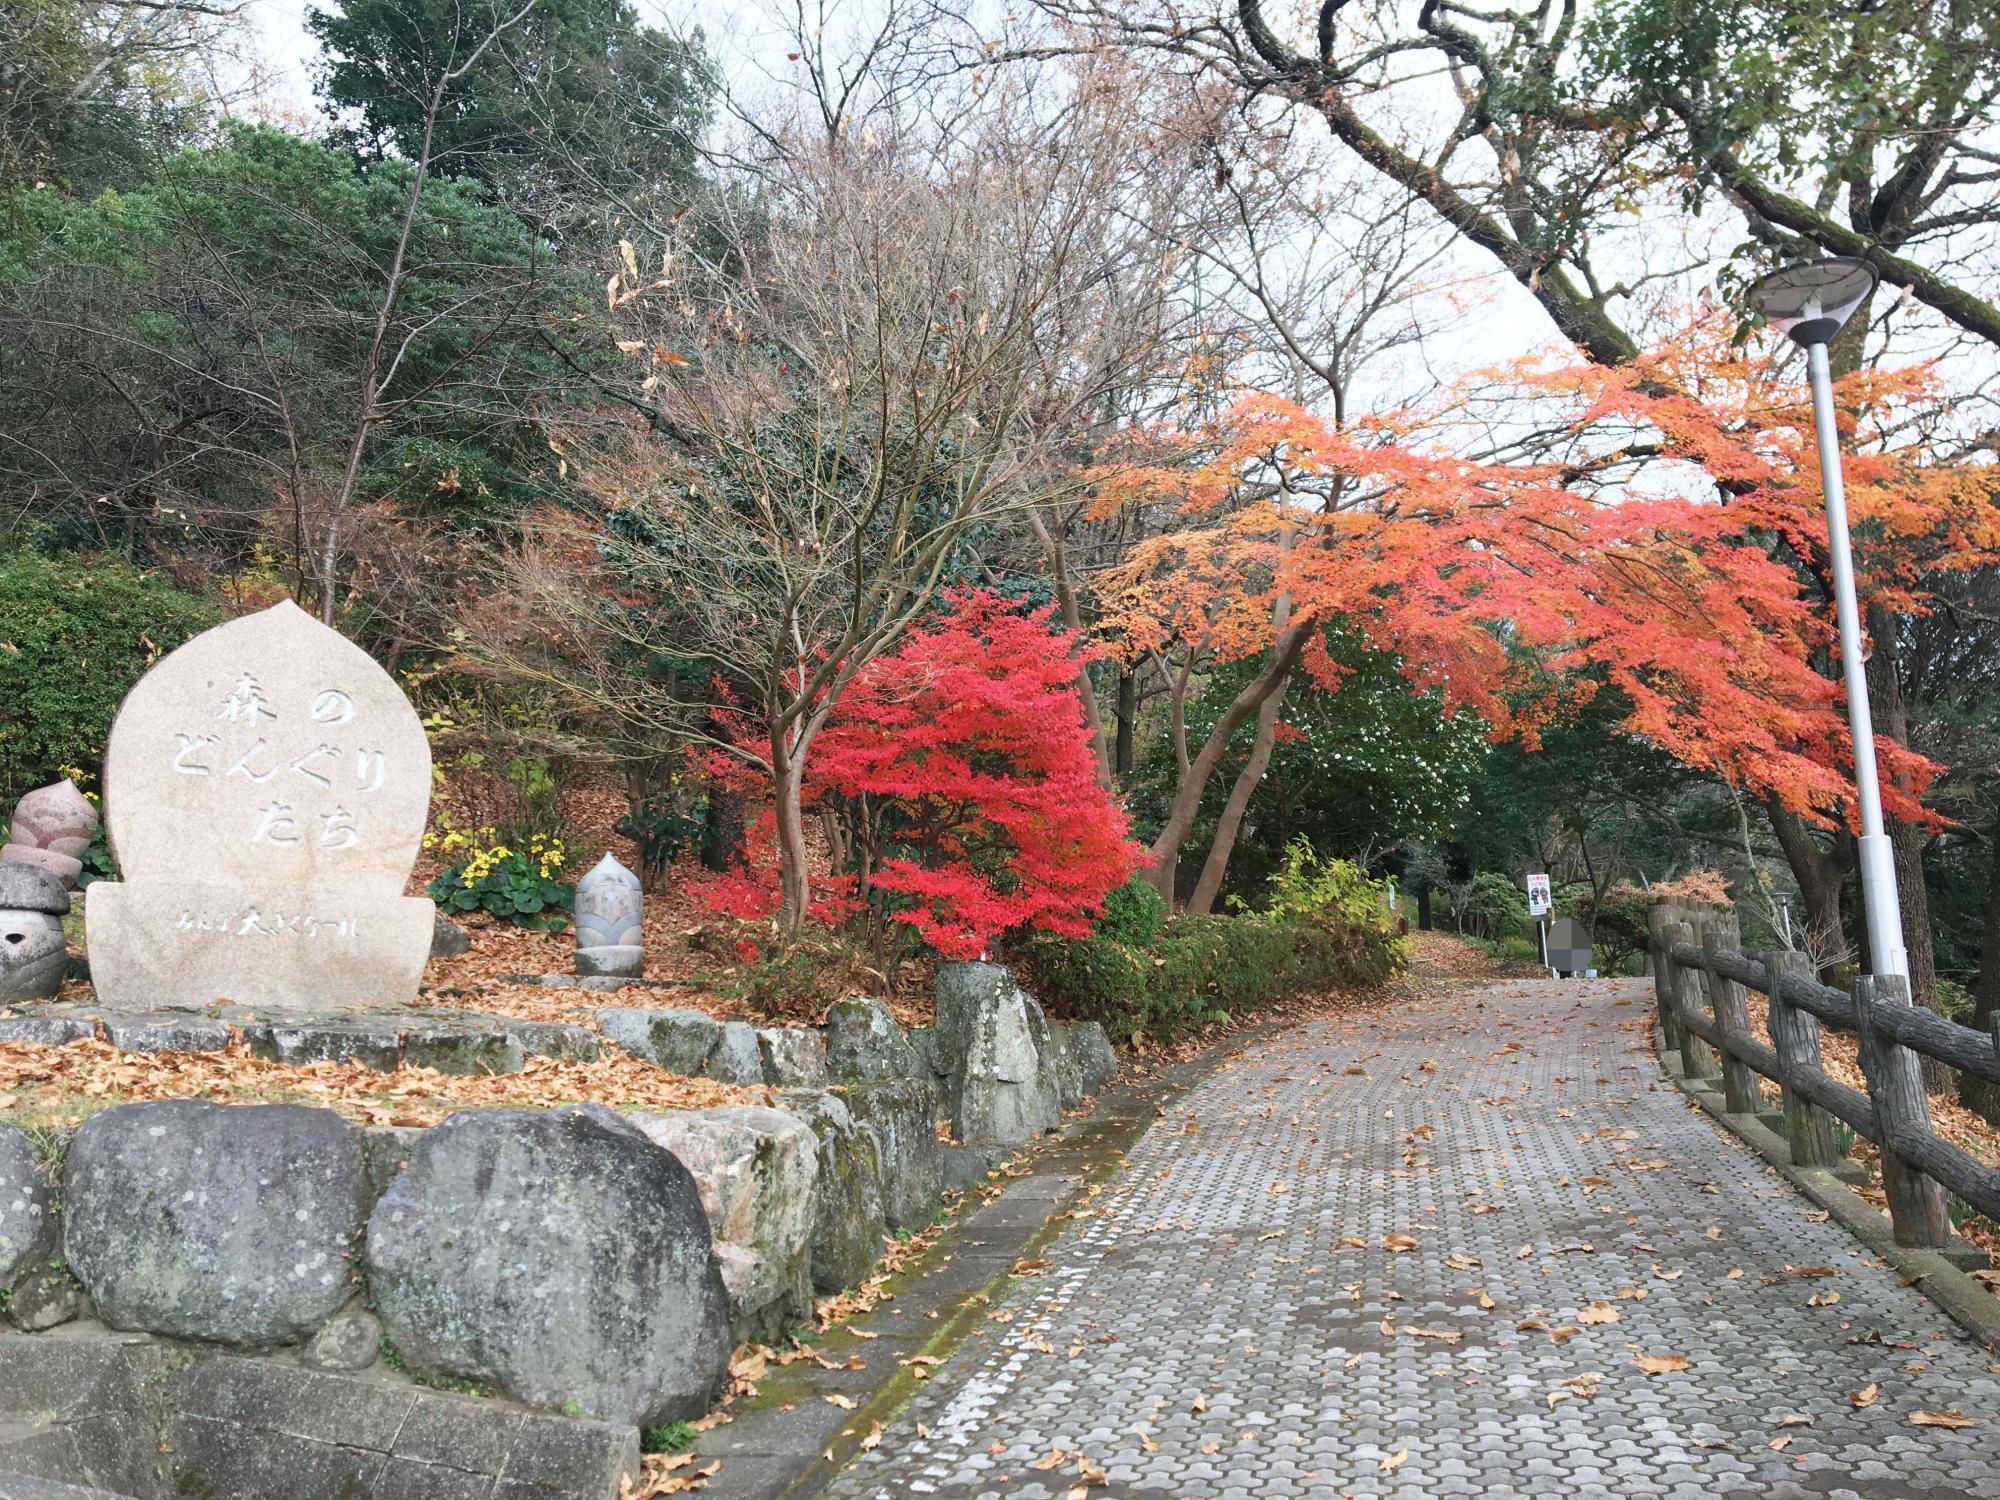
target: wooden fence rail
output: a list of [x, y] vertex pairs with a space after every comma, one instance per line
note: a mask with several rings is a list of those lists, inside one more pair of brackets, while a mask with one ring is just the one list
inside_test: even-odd
[[[1782, 1092], [1784, 1131], [1797, 1166], [1831, 1168], [1838, 1160], [1832, 1123], [1837, 1119], [1877, 1146], [1896, 1243], [1911, 1248], [1944, 1249], [1951, 1237], [1945, 1189], [1988, 1218], [2000, 1220], [2000, 1173], [1936, 1133], [1922, 1079], [1921, 1056], [2000, 1082], [2000, 1021], [1990, 1033], [1961, 1026], [1911, 1004], [1906, 981], [1894, 976], [1862, 977], [1849, 992], [1816, 983], [1799, 954], [1775, 951], [1752, 957], [1741, 952], [1733, 914], [1722, 908], [1661, 901], [1650, 910], [1650, 948], [1663, 1041], [1679, 1052], [1684, 1076], [1695, 1081], [1720, 1079], [1728, 1112], [1761, 1113], [1765, 1104], [1758, 1079], [1770, 1079]], [[1821, 1024], [1856, 1036], [1867, 1090], [1857, 1091], [1826, 1074], [1821, 1053]], [[1768, 996], [1768, 1043], [1752, 1033], [1747, 1004], [1749, 990]]]

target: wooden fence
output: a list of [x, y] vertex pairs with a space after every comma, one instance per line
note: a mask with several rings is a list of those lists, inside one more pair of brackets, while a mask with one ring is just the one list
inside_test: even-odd
[[[1753, 957], [1741, 953], [1734, 915], [1725, 908], [1665, 901], [1650, 909], [1650, 946], [1663, 1039], [1677, 1051], [1688, 1080], [1720, 1080], [1726, 1111], [1756, 1114], [1766, 1111], [1759, 1077], [1781, 1088], [1783, 1128], [1795, 1165], [1832, 1169], [1839, 1160], [1832, 1121], [1840, 1120], [1878, 1147], [1895, 1242], [1909, 1248], [1944, 1249], [1951, 1237], [1945, 1189], [1988, 1218], [2000, 1220], [2000, 1173], [1936, 1134], [1922, 1078], [1921, 1056], [1990, 1080], [2000, 1080], [2000, 1020], [1991, 1034], [1958, 1025], [1910, 1003], [1906, 980], [1890, 975], [1857, 978], [1850, 992], [1819, 984], [1802, 954], [1775, 950]], [[1824, 1071], [1821, 1048], [1821, 1023], [1857, 1037], [1866, 1093], [1842, 1084]], [[1768, 1043], [1752, 1032], [1746, 1000], [1751, 989], [1768, 996]]]

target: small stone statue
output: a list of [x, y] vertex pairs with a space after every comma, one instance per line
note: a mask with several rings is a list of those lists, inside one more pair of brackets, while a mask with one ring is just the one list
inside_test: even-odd
[[643, 896], [640, 878], [607, 852], [598, 864], [577, 882], [574, 904], [576, 950], [574, 971], [580, 976], [640, 977], [643, 971]]
[[96, 808], [67, 778], [24, 795], [17, 804], [11, 821], [10, 842], [0, 847], [0, 863], [40, 867], [66, 887], [74, 887], [82, 869], [81, 860], [100, 822]]
[[59, 879], [31, 863], [9, 862], [0, 865], [0, 1003], [53, 999], [59, 992], [66, 964], [65, 937], [61, 917], [70, 910], [71, 897]]

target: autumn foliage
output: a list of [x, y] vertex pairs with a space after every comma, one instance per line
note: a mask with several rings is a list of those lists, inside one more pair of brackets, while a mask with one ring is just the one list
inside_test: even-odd
[[[1104, 586], [1107, 623], [1128, 658], [1194, 644], [1224, 661], [1268, 652], [1279, 599], [1299, 618], [1343, 619], [1372, 645], [1398, 654], [1412, 680], [1529, 743], [1561, 705], [1610, 682], [1632, 703], [1624, 726], [1683, 761], [1825, 823], [1850, 795], [1840, 683], [1825, 674], [1830, 621], [1815, 586], [1823, 568], [1824, 520], [1807, 395], [1733, 349], [1719, 323], [1704, 320], [1630, 366], [1512, 370], [1489, 424], [1544, 430], [1529, 459], [1455, 458], [1437, 435], [1463, 416], [1464, 390], [1429, 413], [1400, 413], [1338, 429], [1278, 397], [1251, 396], [1210, 427], [1149, 438], [1151, 453], [1099, 474], [1100, 511], [1171, 502], [1179, 523], [1140, 546]], [[1839, 392], [1844, 409], [1865, 414], [1844, 436], [1864, 595], [1891, 611], [1922, 609], [1924, 575], [2000, 561], [2000, 523], [1977, 471], [1939, 463], [1907, 436], [1940, 401], [1925, 370], [1852, 375]], [[1879, 745], [1893, 812], [1913, 818], [1933, 767], [1885, 737]], [[1332, 687], [1333, 664], [1307, 651], [1302, 665]]]
[[[1080, 640], [1055, 626], [1049, 608], [1025, 608], [986, 590], [949, 593], [944, 608], [854, 678], [814, 746], [806, 777], [808, 810], [830, 815], [835, 868], [813, 910], [825, 920], [859, 920], [882, 950], [885, 936], [906, 928], [948, 958], [979, 958], [1006, 935], [1033, 932], [1076, 938], [1086, 936], [1107, 895], [1128, 877], [1138, 860], [1122, 810], [1100, 784], [1075, 687]], [[711, 886], [710, 901], [740, 916], [767, 916], [776, 910], [774, 863], [768, 829], [752, 829], [749, 867]]]

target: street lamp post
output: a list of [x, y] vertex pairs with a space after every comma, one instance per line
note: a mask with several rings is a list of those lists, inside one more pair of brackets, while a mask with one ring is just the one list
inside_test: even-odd
[[1874, 289], [1878, 278], [1874, 268], [1858, 258], [1838, 257], [1800, 264], [1768, 274], [1750, 286], [1749, 295], [1771, 326], [1788, 335], [1806, 350], [1829, 539], [1829, 554], [1852, 741], [1854, 770], [1861, 826], [1858, 853], [1866, 927], [1873, 973], [1908, 977], [1908, 962], [1902, 934], [1899, 899], [1891, 845], [1884, 825], [1832, 389], [1827, 346]]

